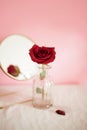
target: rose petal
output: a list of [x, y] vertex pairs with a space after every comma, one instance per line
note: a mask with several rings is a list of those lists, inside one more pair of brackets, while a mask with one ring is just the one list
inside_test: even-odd
[[61, 110], [57, 110], [55, 111], [57, 114], [64, 115], [65, 115], [65, 111]]

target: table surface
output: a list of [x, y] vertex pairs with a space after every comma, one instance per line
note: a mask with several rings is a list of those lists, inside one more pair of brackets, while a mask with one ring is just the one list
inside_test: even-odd
[[[57, 85], [55, 86], [54, 86], [52, 95], [53, 99], [53, 105], [51, 108], [47, 109], [37, 109], [32, 106], [31, 95], [32, 97], [32, 89], [31, 87], [21, 86], [1, 86], [0, 89], [0, 106], [5, 108], [1, 109], [0, 110], [0, 130], [86, 130], [87, 128], [87, 86], [71, 85]], [[57, 109], [65, 111], [66, 115], [65, 116], [57, 114], [55, 112]]]

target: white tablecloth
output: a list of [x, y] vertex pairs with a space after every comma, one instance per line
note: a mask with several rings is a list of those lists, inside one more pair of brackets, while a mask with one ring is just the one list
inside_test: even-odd
[[[0, 86], [0, 106], [10, 105], [10, 106], [3, 109], [0, 109], [0, 130], [87, 130], [87, 86], [68, 85], [58, 85], [53, 88], [53, 107], [44, 110], [33, 108], [31, 101], [24, 103], [19, 104], [11, 105], [12, 104], [30, 99], [31, 99], [32, 88], [31, 87], [23, 86], [22, 87], [18, 86]], [[66, 114], [65, 116], [56, 114], [55, 111], [55, 110], [59, 109], [64, 110]]]

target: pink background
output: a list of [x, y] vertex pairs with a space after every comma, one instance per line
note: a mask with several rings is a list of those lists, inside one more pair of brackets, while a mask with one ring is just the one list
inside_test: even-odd
[[[23, 34], [31, 38], [36, 43], [40, 45], [54, 46], [56, 49], [56, 59], [52, 64], [51, 74], [54, 81], [54, 82], [59, 84], [61, 83], [86, 84], [87, 82], [87, 0], [0, 0], [0, 41], [2, 41], [7, 35], [12, 34], [18, 33], [19, 34]], [[32, 80], [24, 81], [17, 81], [12, 79], [5, 75], [1, 69], [0, 70], [0, 85], [5, 84], [28, 84], [32, 82]]]

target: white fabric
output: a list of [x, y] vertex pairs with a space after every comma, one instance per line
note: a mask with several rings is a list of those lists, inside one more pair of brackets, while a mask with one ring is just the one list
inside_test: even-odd
[[[87, 86], [66, 85], [65, 85], [58, 85], [53, 88], [53, 107], [52, 107], [49, 109], [42, 110], [33, 108], [31, 101], [30, 101], [26, 103], [16, 104], [9, 107], [7, 107], [4, 109], [0, 109], [0, 130], [87, 130]], [[24, 101], [27, 99], [31, 99], [31, 97], [32, 89], [28, 87], [22, 86], [24, 87], [15, 86], [17, 87], [11, 86], [10, 88], [8, 85], [5, 91], [5, 87], [1, 86], [0, 90], [1, 94], [3, 91], [3, 94], [7, 92], [7, 90], [9, 94], [9, 90], [11, 93], [12, 91], [11, 87], [15, 93], [13, 93], [13, 98], [9, 98], [8, 99], [9, 95], [4, 95], [0, 96], [0, 106], [7, 105], [9, 104], [10, 105], [16, 102]], [[55, 110], [60, 109], [65, 111], [66, 115], [64, 116], [56, 114], [55, 111]]]

